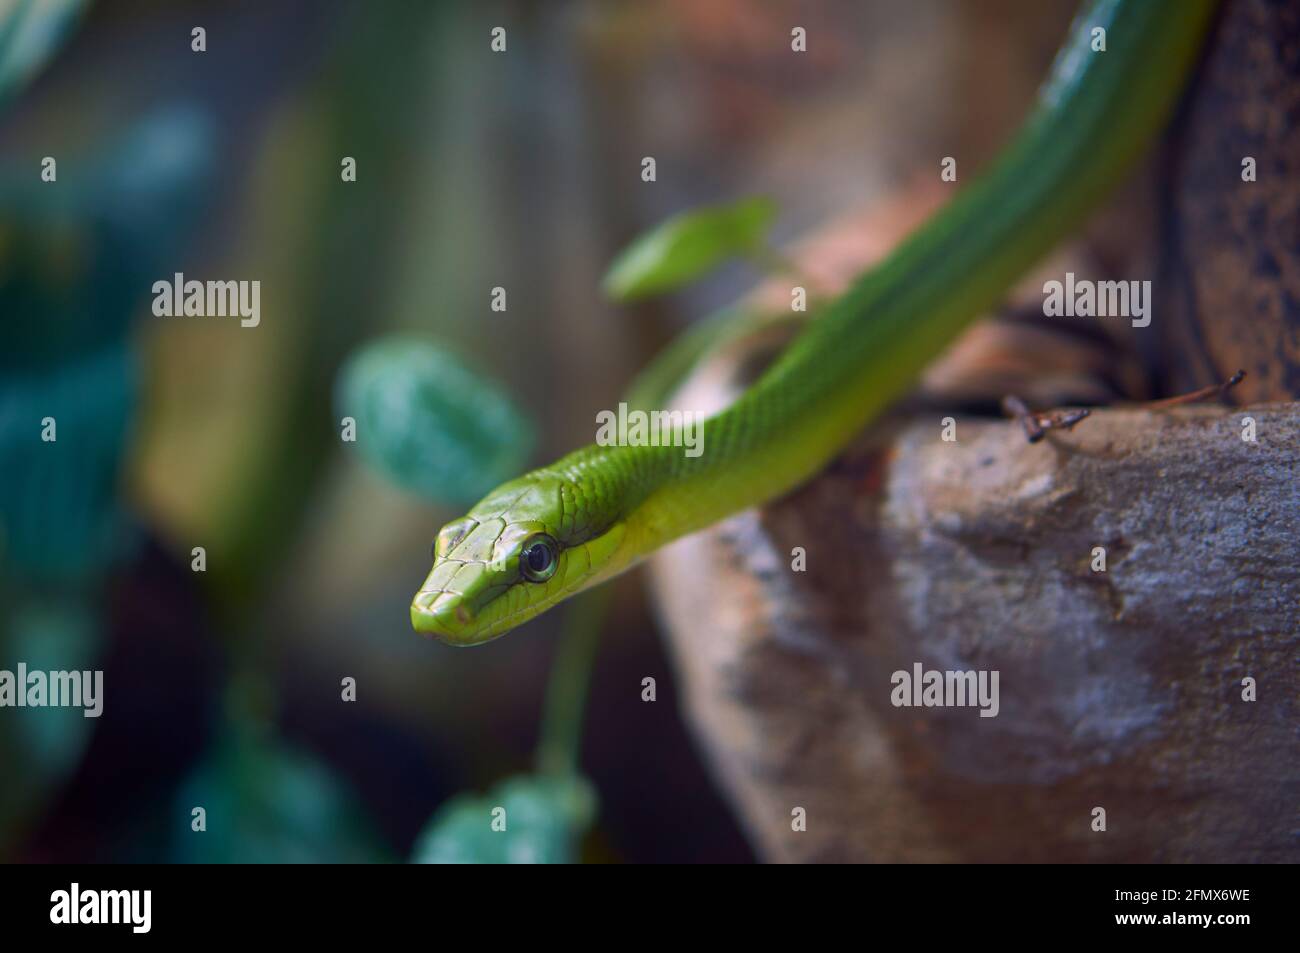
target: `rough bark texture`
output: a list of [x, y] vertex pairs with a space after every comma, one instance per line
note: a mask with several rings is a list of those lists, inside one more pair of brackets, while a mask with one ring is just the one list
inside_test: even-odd
[[[1238, 396], [1246, 402], [1300, 398], [1300, 5], [1291, 0], [1236, 0], [1226, 4], [1200, 76], [1167, 150], [1160, 292], [1168, 319], [1160, 322], [1161, 357], [1173, 390], [1214, 383], [1241, 366], [1250, 373]], [[1254, 181], [1243, 181], [1243, 159], [1254, 159]]]
[[[1299, 706], [1300, 574], [1296, 570], [1300, 405], [1275, 405], [1244, 410], [1204, 407], [1161, 413], [1120, 409], [1098, 413], [1074, 432], [1031, 446], [1013, 422], [960, 421], [955, 442], [943, 442], [936, 418], [911, 423], [890, 440], [881, 427], [798, 494], [673, 545], [652, 564], [655, 591], [682, 676], [688, 713], [761, 852], [770, 860], [963, 861], [1275, 861], [1300, 859]], [[1000, 713], [983, 719], [975, 708], [904, 708], [891, 705], [892, 673], [920, 662], [929, 670], [999, 670]], [[1243, 701], [1242, 678], [1257, 679], [1258, 701]], [[791, 571], [793, 547], [806, 549], [807, 571]], [[1241, 439], [1245, 415], [1256, 419], [1257, 442]], [[1090, 568], [1097, 545], [1106, 549], [1106, 572]], [[1106, 832], [1092, 830], [1094, 807], [1106, 809]], [[792, 831], [792, 810], [807, 811], [807, 830]]]

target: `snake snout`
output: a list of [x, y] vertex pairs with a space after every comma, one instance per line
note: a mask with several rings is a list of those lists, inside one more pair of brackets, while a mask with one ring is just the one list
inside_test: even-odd
[[456, 593], [444, 592], [423, 592], [416, 597], [411, 606], [411, 620], [416, 631], [434, 636], [443, 641], [455, 643], [463, 641], [466, 631], [472, 629], [476, 614], [466, 600]]

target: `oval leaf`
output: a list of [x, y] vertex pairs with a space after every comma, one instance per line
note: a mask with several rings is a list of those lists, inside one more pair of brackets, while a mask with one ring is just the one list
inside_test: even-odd
[[595, 797], [589, 783], [577, 777], [516, 776], [503, 782], [483, 797], [463, 795], [449, 801], [438, 810], [416, 842], [412, 857], [413, 863], [571, 863], [577, 859], [580, 840], [594, 819]]
[[[217, 745], [178, 789], [174, 807], [172, 860], [184, 863], [373, 863], [391, 859], [372, 831], [371, 823], [353, 793], [323, 762], [262, 735], [252, 725], [229, 726]], [[203, 807], [204, 830], [195, 830], [195, 807]]]
[[353, 417], [356, 423], [356, 445], [365, 459], [399, 485], [433, 501], [449, 505], [473, 503], [493, 487], [522, 470], [535, 442], [535, 430], [501, 387], [466, 367], [460, 360], [432, 343], [409, 338], [389, 338], [370, 344], [351, 357], [341, 373], [337, 403], [340, 418]]
[[617, 257], [605, 276], [604, 285], [607, 294], [617, 300], [627, 301], [675, 290], [699, 278], [729, 258], [750, 254], [761, 247], [775, 213], [775, 205], [766, 198], [752, 198], [728, 205], [712, 207], [677, 215], [638, 238]]

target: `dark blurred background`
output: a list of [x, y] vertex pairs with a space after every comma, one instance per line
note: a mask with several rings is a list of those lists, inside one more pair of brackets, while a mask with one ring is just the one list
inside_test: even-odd
[[[630, 308], [604, 301], [599, 280], [612, 257], [634, 236], [678, 210], [762, 193], [778, 200], [778, 243], [937, 170], [937, 157], [957, 152], [975, 168], [1017, 122], [1069, 16], [1069, 2], [764, 3], [751, 0], [632, 2], [0, 2], [0, 631], [0, 667], [103, 668], [106, 707], [98, 720], [58, 711], [0, 711], [0, 856], [8, 860], [404, 860], [441, 805], [531, 771], [550, 664], [565, 616], [555, 612], [486, 647], [457, 651], [414, 635], [406, 607], [427, 570], [433, 534], [468, 501], [405, 488], [338, 438], [350, 359], [395, 333], [436, 344], [512, 401], [520, 463], [536, 465], [593, 439], [595, 411], [615, 405], [630, 376], [682, 327], [741, 296], [760, 276], [733, 264], [689, 291]], [[600, 807], [575, 835], [574, 856], [596, 861], [749, 861], [753, 856], [681, 720], [652, 614], [634, 577], [618, 582], [592, 679], [580, 761]], [[261, 324], [153, 316], [150, 286], [180, 270], [189, 278], [261, 280]], [[58, 416], [58, 448], [38, 442], [39, 420]], [[808, 53], [791, 54], [791, 27], [807, 28]], [[191, 806], [207, 807], [207, 833], [191, 832]], [[42, 157], [57, 157], [57, 183], [40, 181]], [[641, 182], [641, 157], [657, 158], [657, 182]], [[507, 52], [489, 49], [494, 26], [506, 27]], [[356, 182], [340, 181], [342, 157], [356, 158]], [[644, 677], [657, 678], [658, 702], [641, 701]], [[490, 310], [494, 286], [508, 290], [507, 311]], [[342, 678], [356, 678], [356, 702], [341, 701]], [[206, 53], [191, 50], [193, 28], [206, 29]], [[191, 571], [196, 546], [206, 550], [206, 572]]]

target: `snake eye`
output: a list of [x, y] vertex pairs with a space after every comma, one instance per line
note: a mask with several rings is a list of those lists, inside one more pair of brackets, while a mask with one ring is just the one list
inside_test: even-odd
[[553, 538], [545, 534], [536, 534], [526, 540], [520, 552], [519, 562], [522, 576], [529, 581], [539, 583], [544, 582], [553, 576], [558, 565], [558, 545]]

